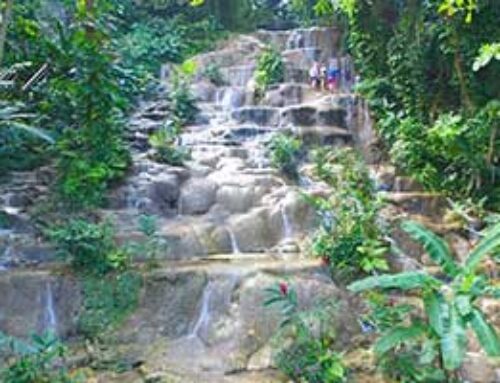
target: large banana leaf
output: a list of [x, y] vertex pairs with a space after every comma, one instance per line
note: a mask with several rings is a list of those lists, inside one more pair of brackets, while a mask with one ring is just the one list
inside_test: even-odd
[[463, 321], [454, 305], [449, 305], [449, 317], [443, 329], [443, 334], [441, 338], [441, 350], [444, 368], [451, 371], [455, 370], [460, 367], [463, 361], [466, 349], [467, 341], [466, 334]]
[[475, 333], [480, 343], [488, 355], [494, 357], [500, 357], [500, 342], [497, 334], [495, 330], [485, 319], [482, 313], [476, 308], [472, 309], [471, 326]]
[[430, 286], [433, 287], [437, 287], [441, 285], [441, 282], [433, 277], [423, 272], [404, 272], [393, 275], [382, 275], [369, 277], [353, 283], [348, 286], [348, 289], [353, 292], [358, 292], [375, 288], [388, 289], [395, 289], [408, 290], [418, 288], [422, 288]]
[[486, 235], [475, 247], [471, 252], [468, 257], [465, 264], [465, 272], [468, 273], [473, 272], [477, 265], [481, 262], [483, 258], [489, 254], [494, 250], [500, 246], [500, 224], [497, 224], [487, 231]]
[[444, 332], [444, 327], [447, 320], [448, 320], [449, 306], [440, 292], [436, 291], [426, 291], [423, 296], [425, 310], [429, 320], [429, 323], [433, 330], [440, 336], [442, 336]]
[[423, 225], [417, 222], [411, 221], [405, 221], [401, 226], [403, 230], [409, 234], [412, 238], [421, 243], [433, 261], [440, 265], [447, 274], [454, 277], [459, 273], [460, 269], [455, 262], [449, 247], [447, 243], [441, 238]]
[[427, 328], [426, 326], [420, 323], [412, 325], [408, 327], [402, 326], [398, 326], [393, 328], [384, 334], [376, 343], [374, 349], [375, 354], [379, 356], [384, 354], [392, 349], [402, 342], [414, 339], [425, 335]]
[[0, 123], [0, 128], [3, 125], [6, 127], [15, 129], [22, 130], [34, 136], [47, 142], [52, 144], [55, 142], [53, 138], [45, 131], [39, 128], [36, 128], [23, 123], [17, 122], [11, 122], [7, 124], [3, 124]]

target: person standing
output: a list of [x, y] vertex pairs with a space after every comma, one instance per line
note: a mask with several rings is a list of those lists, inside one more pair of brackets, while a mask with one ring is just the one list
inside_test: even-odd
[[319, 89], [321, 85], [321, 70], [319, 62], [315, 61], [309, 71], [309, 75], [311, 84], [311, 87], [315, 89]]
[[337, 90], [340, 76], [340, 70], [336, 61], [331, 59], [328, 70], [327, 75], [328, 90], [333, 93], [333, 92]]

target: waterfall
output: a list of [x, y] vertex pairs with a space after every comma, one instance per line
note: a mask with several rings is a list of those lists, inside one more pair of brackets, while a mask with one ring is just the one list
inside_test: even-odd
[[194, 325], [189, 338], [194, 338], [198, 337], [198, 333], [205, 327], [208, 325], [210, 318], [210, 300], [212, 295], [213, 287], [212, 282], [209, 281], [206, 286], [203, 293], [202, 298], [202, 302], [199, 317]]
[[45, 303], [43, 318], [43, 327], [44, 331], [49, 331], [53, 333], [57, 333], [57, 318], [54, 306], [54, 301], [53, 297], [52, 284], [48, 281], [45, 287], [45, 296], [44, 305]]
[[282, 205], [280, 209], [283, 223], [283, 231], [284, 239], [288, 239], [292, 237], [293, 232], [291, 223], [287, 214], [286, 211], [285, 205]]
[[241, 252], [238, 245], [236, 237], [234, 233], [231, 228], [228, 227], [227, 230], [228, 233], [230, 238], [232, 250], [233, 255], [234, 254], [240, 254]]

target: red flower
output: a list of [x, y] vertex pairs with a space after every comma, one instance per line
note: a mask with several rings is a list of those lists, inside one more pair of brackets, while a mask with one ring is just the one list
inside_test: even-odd
[[286, 296], [288, 293], [288, 285], [284, 282], [280, 282], [279, 285], [280, 293], [281, 291], [282, 295]]

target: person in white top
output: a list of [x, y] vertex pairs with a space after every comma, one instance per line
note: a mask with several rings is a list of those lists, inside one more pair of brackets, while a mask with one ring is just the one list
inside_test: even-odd
[[309, 75], [311, 83], [311, 86], [316, 89], [319, 89], [321, 85], [321, 68], [319, 62], [315, 61], [309, 71]]

